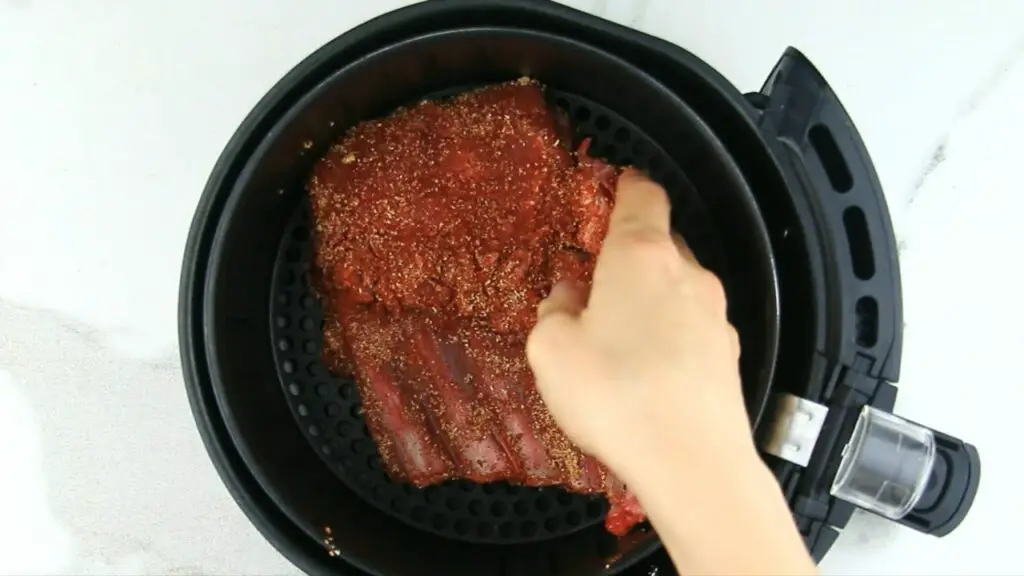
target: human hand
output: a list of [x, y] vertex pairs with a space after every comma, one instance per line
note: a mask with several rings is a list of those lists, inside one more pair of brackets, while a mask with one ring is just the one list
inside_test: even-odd
[[758, 456], [749, 430], [738, 368], [740, 349], [737, 333], [727, 320], [725, 295], [719, 279], [699, 265], [681, 239], [671, 234], [668, 199], [662, 188], [638, 172], [629, 169], [619, 178], [616, 203], [588, 293], [577, 286], [559, 284], [538, 308], [538, 321], [528, 341], [527, 354], [547, 407], [567, 434], [583, 449], [608, 465], [638, 498], [681, 573], [718, 574], [816, 574], [778, 484]]
[[704, 467], [725, 453], [729, 459], [756, 460], [740, 384], [738, 364], [740, 349], [737, 333], [727, 320], [725, 296], [719, 278], [699, 265], [683, 241], [670, 231], [669, 202], [664, 190], [637, 170], [626, 170], [619, 178], [616, 202], [606, 238], [599, 255], [590, 291], [564, 283], [556, 285], [538, 310], [538, 321], [528, 341], [527, 355], [536, 376], [538, 388], [554, 418], [576, 444], [606, 464], [629, 484], [640, 481], [670, 454], [691, 465]]

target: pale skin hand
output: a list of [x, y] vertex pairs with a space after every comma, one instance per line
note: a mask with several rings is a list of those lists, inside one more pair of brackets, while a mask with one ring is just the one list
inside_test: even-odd
[[636, 494], [680, 571], [686, 574], [813, 574], [817, 572], [801, 541], [777, 483], [757, 455], [748, 424], [738, 373], [739, 341], [726, 316], [726, 300], [719, 279], [699, 265], [680, 238], [670, 232], [668, 200], [663, 189], [636, 170], [628, 170], [620, 177], [615, 207], [589, 292], [568, 284], [558, 284], [538, 309], [538, 322], [528, 341], [527, 354], [542, 396], [560, 426], [583, 449], [609, 466]]

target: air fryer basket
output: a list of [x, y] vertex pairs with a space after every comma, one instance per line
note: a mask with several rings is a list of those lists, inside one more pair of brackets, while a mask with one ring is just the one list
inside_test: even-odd
[[595, 573], [610, 564], [613, 572], [635, 561], [657, 545], [655, 536], [641, 531], [616, 541], [598, 523], [604, 511], [603, 502], [555, 490], [451, 483], [421, 491], [386, 479], [358, 412], [358, 398], [352, 383], [328, 374], [319, 360], [319, 309], [304, 280], [310, 257], [303, 187], [313, 161], [347, 126], [419, 99], [527, 75], [545, 82], [551, 102], [569, 112], [578, 136], [594, 136], [596, 153], [618, 163], [635, 163], [667, 186], [673, 201], [673, 226], [687, 237], [698, 257], [722, 277], [730, 300], [730, 315], [745, 348], [740, 368], [752, 423], [760, 416], [771, 380], [777, 342], [778, 316], [774, 266], [766, 231], [746, 182], [718, 139], [680, 99], [631, 65], [585, 44], [554, 35], [514, 28], [465, 28], [406, 39], [341, 68], [287, 110], [249, 157], [230, 194], [214, 238], [205, 292], [206, 349], [217, 405], [240, 454], [266, 492], [312, 539], [328, 541], [331, 551], [367, 572], [387, 574], [510, 574]]

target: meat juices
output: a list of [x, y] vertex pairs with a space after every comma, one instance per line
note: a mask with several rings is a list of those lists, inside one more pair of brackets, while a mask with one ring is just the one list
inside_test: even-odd
[[560, 486], [578, 493], [604, 493], [612, 506], [605, 527], [620, 536], [645, 517], [637, 501], [605, 467], [573, 446], [544, 407], [525, 357], [525, 340], [535, 321], [536, 308], [556, 280], [569, 279], [588, 284], [607, 228], [617, 170], [587, 155], [586, 142], [573, 154], [558, 129], [565, 124], [545, 103], [540, 85], [525, 79], [472, 91], [443, 102], [424, 102], [354, 127], [317, 163], [308, 185], [314, 224], [315, 265], [314, 283], [324, 306], [324, 359], [334, 373], [354, 374], [362, 399], [366, 421], [390, 477], [422, 487], [458, 477], [481, 483], [503, 480], [527, 486]]

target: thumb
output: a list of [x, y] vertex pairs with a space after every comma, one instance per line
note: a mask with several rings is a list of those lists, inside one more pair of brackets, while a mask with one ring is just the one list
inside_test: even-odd
[[[575, 389], [583, 376], [581, 372], [593, 364], [586, 361], [584, 348], [580, 344], [581, 335], [578, 316], [585, 309], [586, 292], [584, 288], [566, 283], [559, 283], [553, 288], [549, 297], [538, 306], [538, 321], [528, 338], [526, 345], [527, 359], [534, 373], [538, 391], [556, 419], [571, 405], [571, 399], [577, 396]], [[583, 381], [591, 380], [583, 377]]]
[[566, 281], [562, 281], [554, 285], [548, 297], [539, 304], [537, 312], [538, 318], [538, 324], [548, 317], [554, 314], [563, 314], [574, 317], [578, 316], [586, 306], [587, 290], [580, 285]]
[[538, 320], [528, 337], [526, 349], [527, 358], [538, 379], [564, 361], [559, 359], [564, 355], [564, 349], [572, 345], [576, 331], [579, 315], [585, 307], [585, 295], [582, 287], [566, 282], [559, 282], [552, 289], [548, 297], [539, 304], [537, 311]]

